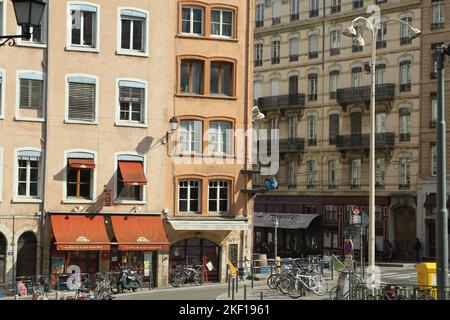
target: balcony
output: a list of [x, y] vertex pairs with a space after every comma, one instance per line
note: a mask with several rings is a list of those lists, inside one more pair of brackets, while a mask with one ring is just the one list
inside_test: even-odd
[[263, 64], [262, 60], [255, 60], [254, 63], [255, 67], [258, 67], [263, 65]]
[[280, 139], [279, 142], [279, 149], [280, 153], [292, 153], [303, 152], [305, 147], [305, 139], [301, 138], [293, 138], [289, 139]]
[[281, 17], [274, 17], [276, 18], [272, 18], [272, 25], [277, 25], [281, 23]]
[[308, 146], [317, 146], [317, 138], [308, 138]]
[[331, 48], [330, 51], [330, 56], [332, 56], [339, 55], [340, 53], [340, 48]]
[[410, 188], [410, 183], [408, 182], [403, 184], [401, 182], [399, 185], [399, 190], [409, 190]]
[[399, 141], [410, 141], [411, 139], [411, 134], [409, 133], [400, 133], [399, 136]]
[[315, 183], [311, 183], [310, 181], [307, 185], [307, 189], [313, 189], [317, 188], [317, 184]]
[[405, 45], [410, 44], [412, 43], [412, 39], [409, 37], [401, 37], [400, 40], [400, 45]]
[[331, 190], [333, 190], [338, 189], [338, 185], [334, 182], [332, 183], [331, 183], [328, 185], [328, 189]]
[[289, 57], [289, 61], [291, 62], [298, 61], [299, 59], [299, 55], [297, 54], [290, 54]]
[[362, 0], [354, 0], [353, 3], [353, 9], [355, 9], [362, 8], [364, 5], [364, 1]]
[[[371, 86], [361, 86], [361, 87], [338, 89], [337, 92], [337, 100], [338, 104], [345, 108], [348, 104], [355, 103], [365, 103], [370, 105], [371, 90]], [[395, 96], [395, 84], [383, 84], [381, 85], [376, 85], [376, 101], [393, 101]]]
[[294, 13], [290, 15], [290, 21], [295, 21], [299, 20], [299, 13]]
[[[336, 149], [340, 151], [354, 150], [365, 149], [369, 149], [370, 143], [370, 134], [354, 134], [350, 135], [341, 135], [337, 136]], [[375, 138], [376, 148], [394, 148], [395, 144], [395, 133], [377, 133]]]
[[352, 46], [352, 52], [359, 52], [363, 51], [363, 46], [359, 46], [354, 44]]
[[407, 92], [411, 91], [411, 83], [403, 83], [405, 84], [400, 84], [400, 92]]
[[314, 9], [309, 11], [309, 17], [311, 18], [320, 16], [319, 15], [319, 9]]
[[317, 101], [317, 93], [312, 93], [308, 94], [308, 100], [311, 101]]
[[341, 12], [341, 5], [335, 5], [331, 6], [331, 14], [335, 14]]
[[313, 52], [309, 52], [308, 55], [309, 59], [313, 59], [318, 58], [318, 51], [311, 51]]
[[441, 22], [432, 22], [431, 27], [432, 30], [436, 29], [440, 29], [444, 27], [444, 23], [443, 21]]
[[359, 189], [361, 188], [361, 184], [358, 182], [352, 182], [350, 186], [351, 189]]
[[384, 189], [385, 185], [384, 186], [384, 182], [376, 182], [375, 184], [375, 188], [378, 189]]
[[385, 40], [379, 40], [381, 41], [377, 41], [376, 44], [376, 48], [379, 49], [386, 48], [387, 46], [387, 41]]
[[285, 109], [289, 109], [304, 108], [305, 104], [305, 94], [289, 94], [287, 95], [283, 95], [263, 97], [258, 99], [258, 104], [257, 104], [262, 112], [274, 110]]
[[331, 91], [329, 95], [330, 97], [330, 99], [336, 99], [337, 97], [337, 92], [335, 91]]
[[278, 57], [272, 57], [271, 59], [271, 63], [274, 64], [279, 64], [280, 62], [280, 58]]
[[264, 27], [264, 21], [262, 20], [258, 21], [256, 21], [255, 24], [256, 24], [256, 28]]

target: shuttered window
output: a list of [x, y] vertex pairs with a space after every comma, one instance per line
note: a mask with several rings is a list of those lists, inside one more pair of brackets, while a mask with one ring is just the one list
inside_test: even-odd
[[24, 79], [20, 79], [20, 109], [42, 109], [43, 99], [43, 80]]
[[119, 91], [120, 113], [120, 121], [140, 122], [140, 123], [144, 122], [144, 111], [143, 113], [145, 102], [145, 90], [142, 88], [120, 87]]
[[336, 140], [338, 135], [339, 135], [339, 114], [332, 114], [330, 115], [329, 116], [329, 144], [332, 145], [336, 144]]
[[95, 121], [95, 103], [96, 89], [95, 84], [87, 83], [83, 83], [69, 82], [69, 96], [68, 119], [71, 120], [93, 122]]

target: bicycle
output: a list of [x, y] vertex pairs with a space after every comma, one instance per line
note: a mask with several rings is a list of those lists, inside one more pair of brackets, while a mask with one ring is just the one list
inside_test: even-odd
[[175, 287], [179, 287], [184, 285], [185, 283], [190, 281], [194, 282], [195, 285], [200, 286], [202, 283], [202, 266], [196, 266], [194, 269], [194, 266], [182, 266], [179, 271], [174, 274], [172, 282], [175, 284]]
[[33, 288], [32, 300], [48, 300], [47, 293], [45, 289], [45, 285], [46, 283], [44, 279], [40, 278], [36, 281], [34, 278], [32, 281], [32, 290]]

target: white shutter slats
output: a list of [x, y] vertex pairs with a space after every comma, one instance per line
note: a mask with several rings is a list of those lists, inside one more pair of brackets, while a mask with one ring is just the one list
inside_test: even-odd
[[43, 91], [43, 81], [41, 80], [24, 79], [20, 79], [20, 97], [19, 101], [20, 105], [19, 108], [24, 109], [42, 109]]
[[69, 83], [69, 105], [68, 116], [69, 120], [73, 120], [91, 122], [95, 122], [95, 85], [89, 84], [73, 83]]

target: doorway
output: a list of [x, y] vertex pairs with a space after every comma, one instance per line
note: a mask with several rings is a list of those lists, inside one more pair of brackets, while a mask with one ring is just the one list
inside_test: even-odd
[[415, 248], [416, 230], [416, 224], [415, 213], [414, 209], [407, 207], [401, 207], [394, 210], [394, 220], [395, 240], [394, 244], [395, 252], [395, 256], [399, 259], [405, 261], [415, 261], [415, 253], [414, 246]]
[[36, 262], [37, 257], [36, 253], [37, 247], [37, 240], [34, 232], [25, 232], [19, 237], [17, 245], [17, 258], [16, 277], [25, 277], [36, 276]]

